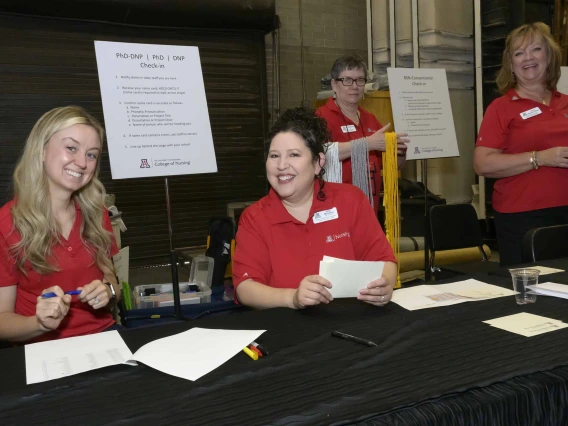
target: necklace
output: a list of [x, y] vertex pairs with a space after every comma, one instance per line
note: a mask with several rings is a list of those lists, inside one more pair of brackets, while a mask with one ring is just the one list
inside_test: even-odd
[[[545, 95], [544, 97], [539, 95], [533, 95], [523, 89], [522, 90], [520, 94], [525, 94], [524, 98], [532, 99], [533, 100], [541, 103], [545, 105], [548, 105], [545, 98], [547, 96], [547, 92], [545, 89]], [[517, 88], [517, 93], [519, 93], [519, 91]]]

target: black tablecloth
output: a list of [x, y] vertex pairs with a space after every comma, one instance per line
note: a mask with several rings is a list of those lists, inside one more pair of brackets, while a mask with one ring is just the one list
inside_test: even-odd
[[[137, 367], [115, 366], [36, 385], [25, 386], [24, 348], [16, 348], [0, 351], [2, 386], [0, 397], [0, 421], [1, 425], [22, 424], [101, 424], [236, 425], [240, 424], [309, 425], [334, 424], [399, 425], [491, 425], [552, 425], [567, 424], [568, 329], [528, 338], [491, 327], [481, 321], [525, 311], [568, 322], [568, 300], [540, 297], [534, 305], [517, 306], [512, 296], [497, 299], [409, 312], [394, 304], [379, 308], [350, 299], [337, 300], [329, 305], [298, 311], [283, 309], [241, 313], [189, 322], [120, 332], [132, 351], [152, 340], [186, 330], [194, 326], [233, 329], [268, 329], [259, 339], [272, 353], [255, 362], [241, 352], [219, 368], [194, 382], [166, 375], [143, 365]], [[372, 348], [330, 337], [331, 330], [339, 330], [375, 341], [380, 346]], [[509, 280], [486, 276], [483, 281], [509, 286]]]

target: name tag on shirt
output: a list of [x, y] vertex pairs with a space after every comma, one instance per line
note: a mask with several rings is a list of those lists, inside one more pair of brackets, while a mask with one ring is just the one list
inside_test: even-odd
[[335, 208], [314, 213], [313, 220], [314, 224], [316, 224], [336, 219], [338, 218], [338, 215], [337, 208], [333, 207]]
[[348, 125], [346, 126], [341, 126], [341, 131], [342, 129], [343, 133], [347, 133], [356, 132], [356, 127], [353, 125]]
[[536, 108], [533, 108], [524, 112], [520, 113], [520, 116], [525, 120], [534, 116], [538, 115], [542, 113], [541, 109], [538, 107], [534, 107]]

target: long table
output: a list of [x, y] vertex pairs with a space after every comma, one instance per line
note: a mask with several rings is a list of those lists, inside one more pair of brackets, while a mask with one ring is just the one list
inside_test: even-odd
[[[172, 377], [145, 366], [115, 366], [49, 382], [26, 386], [23, 346], [0, 351], [0, 422], [3, 426], [15, 424], [180, 425], [321, 425], [325, 424], [402, 425], [568, 425], [568, 329], [528, 338], [491, 327], [481, 321], [525, 311], [568, 322], [568, 300], [540, 296], [534, 305], [517, 306], [511, 296], [485, 301], [464, 303], [441, 308], [407, 311], [392, 303], [381, 309], [352, 299], [336, 300], [330, 304], [300, 311], [281, 309], [245, 312], [182, 323], [122, 331], [122, 336], [132, 351], [150, 341], [186, 330], [194, 326], [233, 329], [267, 329], [259, 339], [271, 353], [255, 362], [241, 352], [219, 368], [194, 382]], [[332, 330], [339, 330], [375, 341], [379, 346], [372, 348], [329, 336]], [[478, 276], [485, 282], [510, 287], [510, 279], [495, 276]]]

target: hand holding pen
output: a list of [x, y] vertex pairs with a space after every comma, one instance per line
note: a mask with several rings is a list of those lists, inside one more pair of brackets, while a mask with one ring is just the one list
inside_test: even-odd
[[62, 321], [68, 313], [71, 302], [71, 294], [65, 294], [59, 286], [55, 286], [43, 290], [42, 294], [37, 298], [36, 311], [36, 317], [38, 322], [38, 326], [40, 330], [45, 332], [57, 329]]

